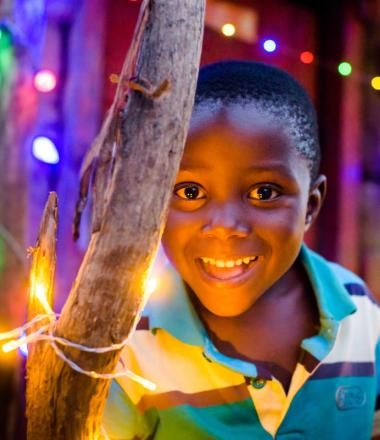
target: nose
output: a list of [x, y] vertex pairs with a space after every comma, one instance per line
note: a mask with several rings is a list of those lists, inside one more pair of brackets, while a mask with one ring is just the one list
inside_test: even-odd
[[234, 204], [224, 204], [220, 206], [213, 205], [209, 207], [210, 213], [208, 220], [201, 228], [203, 235], [210, 237], [218, 238], [222, 240], [225, 240], [231, 237], [244, 238], [250, 234], [251, 230], [250, 224], [247, 220], [247, 214], [245, 210], [240, 207], [238, 207]]

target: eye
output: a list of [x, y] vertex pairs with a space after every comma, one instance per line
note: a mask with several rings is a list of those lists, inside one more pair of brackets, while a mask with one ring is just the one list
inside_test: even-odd
[[191, 183], [185, 183], [175, 187], [174, 192], [175, 195], [180, 198], [186, 200], [198, 200], [203, 199], [207, 196], [206, 195], [205, 191], [197, 184]]
[[268, 185], [260, 185], [250, 190], [248, 194], [248, 198], [250, 199], [267, 201], [275, 199], [280, 196], [280, 192], [272, 186]]

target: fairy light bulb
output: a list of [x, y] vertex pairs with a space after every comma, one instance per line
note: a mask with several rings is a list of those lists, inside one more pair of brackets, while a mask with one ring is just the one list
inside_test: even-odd
[[223, 35], [224, 35], [228, 37], [232, 37], [236, 33], [236, 29], [234, 25], [231, 23], [226, 23], [222, 26], [222, 30], [221, 28]]
[[372, 78], [371, 83], [372, 88], [375, 90], [380, 90], [380, 76], [375, 76], [377, 77]]
[[314, 55], [312, 52], [308, 51], [303, 51], [300, 55], [300, 59], [302, 63], [307, 64], [312, 64], [314, 60]]
[[57, 83], [57, 79], [56, 76], [53, 71], [46, 69], [44, 69], [37, 72], [34, 77], [34, 85], [35, 87], [39, 92], [46, 93], [53, 91], [55, 88]]
[[268, 39], [264, 41], [263, 46], [264, 50], [269, 53], [270, 53], [274, 52], [277, 48], [277, 46], [276, 42], [272, 39]]
[[349, 76], [352, 72], [352, 65], [348, 62], [341, 62], [338, 66], [338, 72], [343, 76]]

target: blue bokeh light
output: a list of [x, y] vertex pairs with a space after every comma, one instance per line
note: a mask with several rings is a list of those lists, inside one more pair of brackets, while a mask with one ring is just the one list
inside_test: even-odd
[[34, 157], [39, 160], [45, 163], [52, 164], [58, 164], [60, 159], [58, 150], [54, 142], [49, 138], [45, 136], [38, 136], [33, 140], [32, 151]]
[[271, 39], [264, 40], [263, 47], [265, 51], [270, 53], [275, 51], [277, 49], [277, 45], [275, 41]]

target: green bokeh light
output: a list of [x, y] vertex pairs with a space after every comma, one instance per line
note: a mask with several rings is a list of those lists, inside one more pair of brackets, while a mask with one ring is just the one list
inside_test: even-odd
[[352, 72], [352, 67], [350, 63], [346, 62], [341, 62], [338, 67], [338, 72], [343, 76], [349, 76]]
[[9, 87], [14, 68], [14, 51], [13, 47], [12, 36], [8, 29], [4, 26], [0, 26], [0, 107], [1, 111], [6, 105], [6, 98], [4, 94], [6, 94]]

